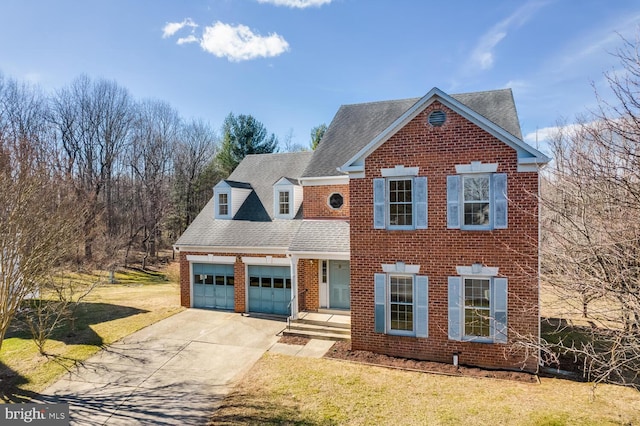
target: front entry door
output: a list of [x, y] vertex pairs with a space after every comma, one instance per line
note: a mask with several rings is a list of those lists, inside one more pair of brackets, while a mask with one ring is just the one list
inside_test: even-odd
[[329, 304], [331, 309], [350, 309], [350, 265], [349, 261], [329, 260]]

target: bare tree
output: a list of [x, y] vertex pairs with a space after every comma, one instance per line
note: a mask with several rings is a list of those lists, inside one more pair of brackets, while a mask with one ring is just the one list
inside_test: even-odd
[[172, 213], [169, 219], [169, 226], [174, 237], [181, 234], [205, 205], [212, 195], [212, 188], [222, 177], [223, 173], [217, 169], [215, 161], [218, 150], [218, 138], [214, 130], [207, 124], [201, 121], [192, 121], [183, 126], [179, 139], [174, 152], [174, 163], [172, 193]]
[[[640, 216], [640, 73], [639, 42], [624, 41], [624, 47], [616, 53], [625, 71], [606, 74], [614, 101], [606, 102], [599, 97], [599, 110], [558, 134], [553, 143], [555, 164], [545, 177], [546, 195], [543, 200], [542, 231], [542, 281], [555, 291], [559, 304], [565, 310], [558, 315], [570, 319], [549, 336], [549, 345], [558, 353], [567, 354], [580, 362], [584, 375], [591, 380], [633, 384], [638, 385], [640, 377]], [[570, 331], [565, 325], [574, 325]]]
[[62, 263], [72, 248], [77, 224], [73, 216], [78, 210], [73, 208], [66, 191], [66, 182], [63, 175], [58, 173], [53, 166], [58, 159], [48, 143], [48, 130], [45, 119], [45, 102], [41, 94], [34, 88], [22, 85], [10, 80], [6, 82], [0, 75], [0, 348], [10, 323], [25, 298], [38, 296], [41, 285]]
[[128, 92], [113, 81], [100, 80], [93, 82], [88, 76], [81, 76], [69, 86], [61, 90], [53, 97], [51, 119], [57, 131], [58, 138], [65, 154], [67, 173], [74, 178], [77, 203], [86, 205], [86, 215], [84, 223], [85, 257], [91, 260], [93, 256], [93, 243], [101, 228], [108, 238], [117, 235], [117, 225], [114, 213], [113, 178], [123, 167], [123, 153], [130, 140], [130, 135], [134, 117], [133, 104]]
[[161, 236], [161, 226], [168, 212], [170, 201], [169, 192], [174, 152], [178, 139], [181, 126], [181, 121], [177, 112], [166, 103], [158, 101], [146, 101], [139, 105], [130, 159], [130, 164], [136, 184], [136, 201], [142, 218], [138, 228], [143, 232], [143, 246], [145, 253], [143, 260], [144, 269], [147, 257], [157, 255], [158, 240]]

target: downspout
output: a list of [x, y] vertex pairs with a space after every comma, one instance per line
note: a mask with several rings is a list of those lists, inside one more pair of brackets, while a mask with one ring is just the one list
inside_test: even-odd
[[298, 319], [298, 313], [299, 313], [297, 296], [298, 294], [298, 273], [297, 271], [298, 257], [289, 253], [286, 254], [290, 261], [290, 265], [292, 284], [290, 305], [291, 309], [290, 315], [290, 319], [294, 320]]

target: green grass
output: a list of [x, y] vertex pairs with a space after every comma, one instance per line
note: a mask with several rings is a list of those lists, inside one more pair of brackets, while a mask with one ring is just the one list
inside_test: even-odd
[[413, 425], [454, 425], [463, 424], [486, 425], [608, 425], [640, 423], [640, 393], [631, 389], [609, 385], [599, 385], [595, 390], [591, 384], [554, 379], [542, 379], [540, 384], [529, 384], [500, 380], [444, 376], [374, 367], [327, 359], [313, 359], [267, 354], [245, 376], [212, 417], [211, 424], [234, 425], [246, 424], [355, 425], [402, 424]]
[[76, 282], [87, 286], [98, 279], [102, 282], [84, 300], [78, 307], [75, 331], [71, 332], [68, 323], [56, 331], [45, 345], [46, 357], [40, 354], [29, 333], [23, 329], [13, 329], [4, 340], [0, 354], [0, 392], [5, 402], [19, 400], [33, 392], [39, 392], [51, 384], [73, 365], [90, 357], [103, 347], [132, 333], [182, 310], [179, 304], [179, 287], [176, 281], [168, 281], [167, 276], [174, 277], [177, 265], [169, 265], [169, 274], [150, 273], [134, 270], [123, 271], [116, 274], [116, 284], [106, 284], [107, 274], [103, 272], [91, 274], [74, 274], [70, 277]]

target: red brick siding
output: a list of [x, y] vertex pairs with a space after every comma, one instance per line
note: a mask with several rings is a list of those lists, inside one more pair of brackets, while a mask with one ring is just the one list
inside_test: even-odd
[[[343, 219], [348, 218], [350, 213], [349, 192], [349, 183], [342, 185], [306, 186], [305, 185], [303, 197], [304, 201], [304, 219], [335, 218], [339, 218]], [[329, 198], [332, 193], [341, 193], [344, 199], [344, 203], [342, 207], [338, 209], [331, 208], [328, 203]]]
[[[499, 267], [499, 275], [509, 279], [508, 313], [509, 343], [513, 343], [517, 335], [538, 336], [539, 321], [538, 316], [537, 246], [538, 236], [537, 207], [538, 175], [532, 172], [518, 173], [516, 151], [439, 103], [434, 103], [386, 142], [366, 159], [365, 178], [350, 180], [352, 346], [354, 350], [368, 350], [396, 356], [447, 362], [452, 362], [452, 354], [458, 351], [460, 363], [495, 368], [524, 368], [536, 370], [536, 358], [526, 358], [522, 351], [512, 351], [509, 344], [488, 344], [452, 341], [448, 340], [448, 309], [447, 276], [457, 276], [455, 266], [481, 263], [490, 267]], [[446, 227], [446, 176], [456, 174], [455, 164], [468, 164], [472, 161], [499, 164], [497, 172], [508, 173], [508, 230], [474, 231], [451, 230]], [[374, 273], [382, 272], [381, 265], [399, 262], [421, 265], [420, 274], [429, 276], [429, 338], [421, 339], [374, 333]], [[380, 169], [396, 166], [419, 167], [419, 176], [428, 176], [428, 229], [412, 231], [373, 230], [373, 178], [381, 176]], [[427, 114], [434, 109], [444, 109], [448, 119], [444, 126], [435, 129], [426, 123]]]
[[299, 309], [306, 311], [317, 311], [319, 307], [319, 277], [318, 273], [319, 261], [316, 259], [300, 259], [298, 262], [298, 273], [299, 275], [298, 282], [300, 297]]

